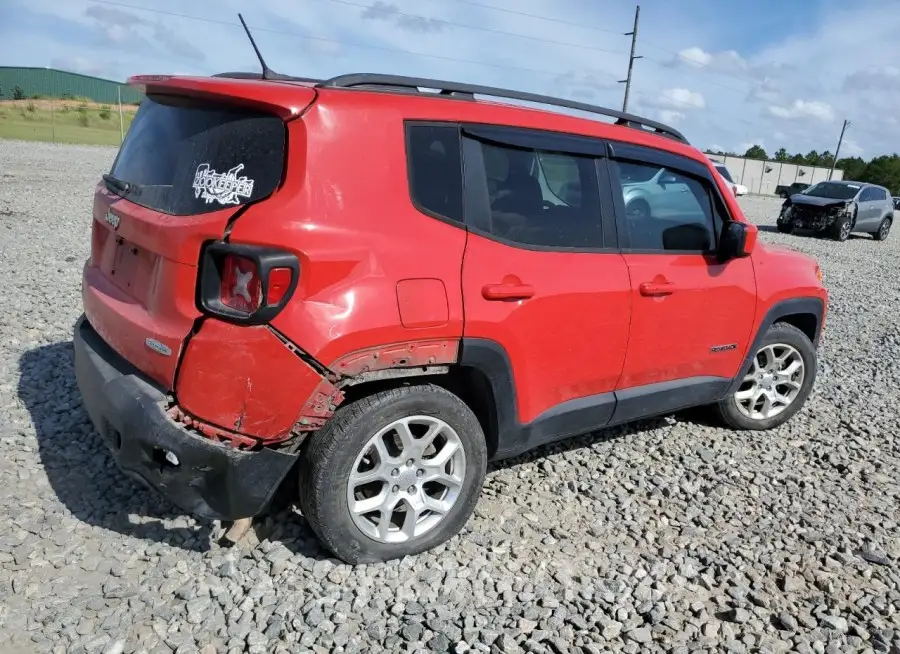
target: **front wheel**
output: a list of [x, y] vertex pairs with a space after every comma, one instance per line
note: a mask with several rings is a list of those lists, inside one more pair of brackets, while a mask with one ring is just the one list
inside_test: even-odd
[[837, 219], [831, 227], [830, 232], [831, 237], [835, 240], [842, 242], [846, 241], [850, 236], [852, 229], [851, 218], [844, 216]]
[[380, 392], [341, 407], [323, 429], [311, 435], [300, 465], [300, 508], [321, 543], [343, 561], [352, 564], [385, 561], [427, 551], [454, 536], [469, 519], [480, 493], [486, 470], [487, 453], [483, 430], [470, 408], [455, 395], [435, 385], [404, 386]]
[[809, 396], [817, 373], [817, 355], [811, 340], [801, 331], [788, 323], [776, 323], [769, 328], [753, 357], [750, 367], [736, 392], [717, 403], [718, 411], [724, 422], [733, 428], [745, 430], [765, 430], [772, 429], [786, 422], [798, 412]]

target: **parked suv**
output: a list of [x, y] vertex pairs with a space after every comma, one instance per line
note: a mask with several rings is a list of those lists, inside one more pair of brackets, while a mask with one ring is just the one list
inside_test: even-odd
[[849, 181], [824, 181], [813, 185], [801, 193], [792, 195], [783, 203], [777, 222], [779, 232], [791, 233], [796, 229], [809, 229], [824, 233], [839, 241], [846, 241], [852, 233], [870, 233], [875, 240], [886, 240], [893, 222], [894, 206], [890, 194], [885, 188], [872, 184]]
[[[83, 273], [83, 314], [74, 331], [77, 380], [88, 414], [120, 466], [189, 512], [228, 522], [262, 514], [279, 488], [297, 488], [299, 507], [323, 544], [345, 562], [374, 562], [422, 552], [451, 538], [467, 521], [479, 496], [488, 461], [514, 456], [553, 441], [697, 405], [712, 405], [733, 429], [767, 430], [779, 426], [800, 410], [813, 386], [827, 299], [817, 262], [793, 251], [764, 247], [707, 157], [671, 127], [615, 111], [560, 99], [442, 81], [362, 74], [315, 82], [298, 78], [252, 79], [241, 77], [136, 77], [146, 96], [109, 172], [95, 190], [91, 254]], [[481, 99], [481, 95], [521, 100], [613, 117], [617, 124]], [[639, 211], [635, 206], [648, 183], [659, 186]]]

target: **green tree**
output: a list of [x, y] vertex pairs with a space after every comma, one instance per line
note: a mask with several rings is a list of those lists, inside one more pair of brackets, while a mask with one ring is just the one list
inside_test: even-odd
[[25, 95], [22, 89], [17, 85], [13, 88], [13, 100], [21, 100], [25, 98]]
[[804, 156], [804, 164], [811, 166], [820, 166], [820, 155], [816, 150], [812, 150]]
[[893, 193], [900, 188], [900, 155], [896, 154], [879, 156], [874, 158], [866, 165], [862, 180], [871, 183], [878, 184], [887, 188]]
[[753, 145], [745, 151], [744, 157], [754, 159], [766, 160], [768, 157], [766, 152], [762, 146], [758, 145]]
[[842, 170], [844, 179], [851, 180], [863, 181], [867, 164], [861, 157], [846, 157], [836, 161], [836, 168]]
[[785, 148], [783, 147], [777, 150], [774, 156], [774, 160], [780, 162], [788, 162], [789, 156]]

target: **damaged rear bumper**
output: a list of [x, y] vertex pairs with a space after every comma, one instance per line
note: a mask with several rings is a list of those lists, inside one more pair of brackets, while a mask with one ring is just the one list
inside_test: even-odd
[[212, 519], [235, 520], [260, 514], [267, 508], [280, 485], [295, 463], [297, 455], [265, 448], [252, 452], [242, 451], [217, 443], [191, 432], [168, 417], [165, 412], [166, 394], [110, 348], [82, 315], [74, 329], [75, 368], [77, 383], [90, 419], [112, 453], [118, 465], [125, 473], [157, 491], [188, 513]]

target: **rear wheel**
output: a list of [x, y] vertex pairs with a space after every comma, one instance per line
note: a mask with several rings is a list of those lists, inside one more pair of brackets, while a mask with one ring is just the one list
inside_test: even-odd
[[892, 223], [892, 219], [886, 216], [882, 221], [880, 225], [878, 230], [873, 234], [874, 239], [878, 241], [883, 241], [888, 237], [891, 227]]
[[481, 426], [470, 408], [448, 390], [432, 385], [402, 387], [378, 393], [341, 407], [326, 426], [311, 436], [300, 466], [300, 507], [322, 544], [342, 560], [351, 564], [384, 561], [422, 552], [445, 542], [459, 531], [471, 515], [478, 498], [486, 470], [487, 451]]
[[774, 428], [786, 422], [801, 409], [811, 391], [817, 372], [817, 355], [811, 340], [801, 331], [788, 323], [777, 323], [771, 326], [754, 354], [750, 369], [745, 374], [737, 391], [717, 404], [719, 414], [726, 424], [736, 429], [749, 430], [766, 430]]

